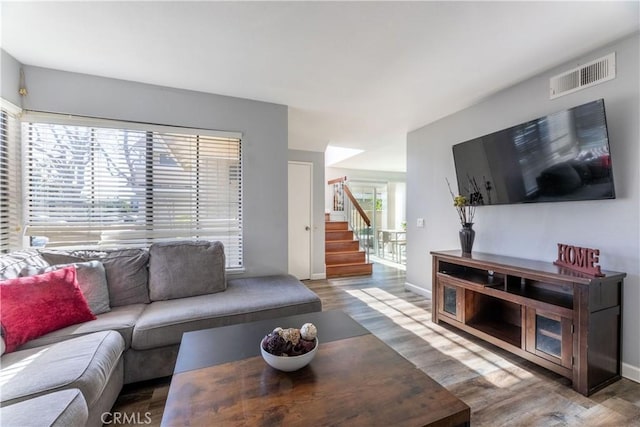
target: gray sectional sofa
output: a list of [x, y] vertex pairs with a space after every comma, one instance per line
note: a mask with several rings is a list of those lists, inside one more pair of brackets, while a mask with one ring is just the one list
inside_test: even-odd
[[220, 242], [182, 241], [156, 244], [147, 249], [133, 249], [98, 251], [74, 251], [24, 250], [0, 257], [0, 280], [41, 273], [70, 264], [76, 266], [78, 282], [96, 319], [62, 328], [26, 342], [14, 351], [2, 355], [0, 369], [0, 417], [3, 426], [50, 425], [100, 425], [108, 419], [108, 414], [124, 384], [171, 375], [183, 332], [322, 310], [319, 297], [293, 276], [283, 275], [233, 279], [226, 277], [224, 251]]

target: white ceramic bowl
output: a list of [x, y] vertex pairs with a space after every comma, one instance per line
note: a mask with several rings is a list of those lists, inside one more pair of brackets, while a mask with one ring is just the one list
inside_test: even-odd
[[278, 370], [288, 372], [299, 370], [311, 362], [315, 356], [319, 346], [319, 341], [316, 337], [316, 345], [311, 351], [299, 356], [276, 356], [266, 351], [262, 346], [262, 340], [260, 343], [260, 348], [262, 356], [266, 363]]

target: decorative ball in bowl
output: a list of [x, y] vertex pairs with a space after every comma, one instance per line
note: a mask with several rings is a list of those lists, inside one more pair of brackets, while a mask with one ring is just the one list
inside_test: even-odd
[[278, 370], [288, 372], [299, 370], [310, 363], [316, 355], [319, 345], [316, 327], [310, 323], [305, 323], [300, 329], [294, 328], [290, 328], [284, 329], [280, 327], [276, 328], [261, 341], [260, 347], [262, 356], [266, 363]]

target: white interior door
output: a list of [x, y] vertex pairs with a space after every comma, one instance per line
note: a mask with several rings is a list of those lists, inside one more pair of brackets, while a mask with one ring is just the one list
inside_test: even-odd
[[291, 162], [288, 165], [288, 272], [301, 280], [309, 279], [311, 275], [312, 215], [312, 164], [304, 162]]

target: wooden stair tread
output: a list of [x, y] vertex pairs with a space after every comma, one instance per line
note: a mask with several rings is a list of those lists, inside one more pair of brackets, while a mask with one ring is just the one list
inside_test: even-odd
[[360, 276], [371, 275], [373, 270], [373, 263], [358, 263], [354, 264], [326, 265], [326, 272], [327, 278], [332, 278], [354, 276]]
[[348, 236], [355, 236], [355, 234], [350, 230], [325, 230], [324, 234], [326, 239], [327, 238], [332, 237], [337, 237], [335, 239], [333, 238], [329, 240], [336, 240], [343, 239], [343, 240], [348, 238]]
[[362, 264], [366, 262], [366, 251], [355, 249], [348, 251], [333, 252], [329, 251], [325, 253], [325, 264], [327, 267], [332, 266], [350, 264]]
[[[353, 241], [356, 243], [342, 242], [331, 245], [330, 242], [326, 242], [325, 247], [325, 253], [334, 253], [337, 251], [349, 251], [354, 252], [359, 250], [359, 245], [357, 241]], [[348, 247], [350, 246], [355, 246], [352, 248]]]
[[351, 263], [337, 264], [333, 264], [329, 266], [332, 267], [339, 267], [354, 266], [373, 265], [373, 263], [369, 262], [370, 263], [364, 262], [359, 262], [357, 263]]

